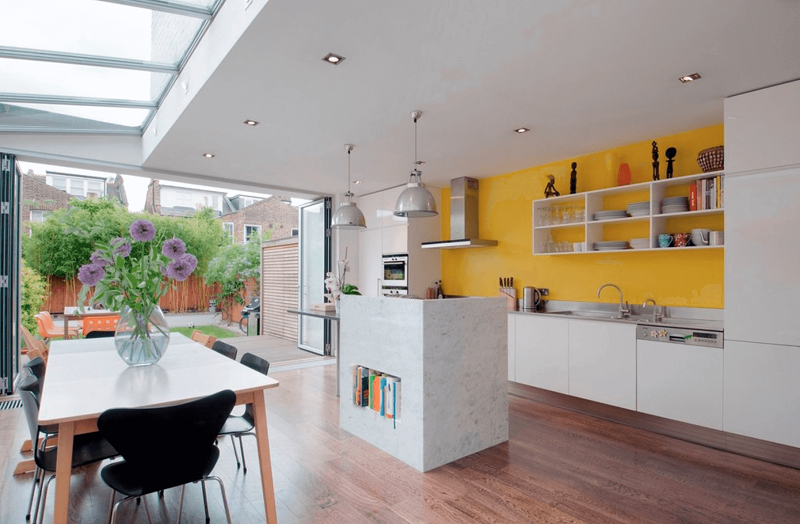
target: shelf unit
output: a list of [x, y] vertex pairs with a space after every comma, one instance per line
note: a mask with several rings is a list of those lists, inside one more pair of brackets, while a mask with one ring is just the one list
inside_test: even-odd
[[[674, 213], [661, 213], [661, 203], [664, 198], [675, 196], [689, 196], [689, 187], [692, 182], [724, 176], [722, 170], [661, 180], [616, 187], [534, 201], [532, 207], [533, 235], [533, 255], [572, 255], [640, 251], [719, 250], [724, 246], [695, 246], [662, 248], [658, 247], [658, 234], [688, 232], [695, 228], [722, 230], [724, 221], [724, 208]], [[629, 203], [649, 201], [649, 215], [596, 221], [592, 217], [600, 210], [625, 210]], [[630, 240], [634, 238], [649, 238], [648, 248], [616, 250], [592, 250], [595, 242], [607, 240]], [[584, 246], [582, 251], [573, 250], [576, 243]], [[552, 251], [557, 245], [565, 249], [559, 252]], [[548, 220], [554, 217], [560, 222], [553, 224]]]

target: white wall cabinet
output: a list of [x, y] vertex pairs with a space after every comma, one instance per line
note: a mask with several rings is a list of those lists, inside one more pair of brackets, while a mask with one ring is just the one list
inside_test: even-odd
[[381, 270], [380, 256], [382, 237], [382, 230], [378, 228], [364, 230], [359, 233], [359, 277], [358, 286], [359, 290], [363, 296], [377, 297], [380, 293], [382, 275]]
[[723, 429], [723, 349], [666, 343], [646, 340], [637, 340], [637, 409], [641, 412], [719, 430]]
[[517, 315], [509, 314], [508, 319], [507, 331], [508, 335], [508, 380], [516, 383], [516, 323]]
[[515, 319], [516, 382], [566, 394], [569, 394], [569, 336], [568, 321], [553, 317], [511, 314]]
[[575, 396], [636, 411], [636, 325], [598, 321], [578, 320], [569, 320], [569, 394]]
[[800, 388], [798, 384], [798, 371], [800, 367], [800, 347], [785, 346], [726, 340], [725, 345], [724, 376], [724, 430], [730, 432], [797, 447], [800, 447]]
[[730, 173], [761, 171], [800, 164], [800, 81], [796, 81], [728, 98], [724, 100], [725, 126], [725, 170]]

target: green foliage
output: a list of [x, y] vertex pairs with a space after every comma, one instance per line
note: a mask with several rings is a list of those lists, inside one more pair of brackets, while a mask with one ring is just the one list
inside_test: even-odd
[[202, 325], [204, 326], [188, 327], [174, 327], [170, 328], [170, 332], [175, 333], [180, 333], [188, 337], [191, 337], [191, 335], [195, 330], [199, 331], [205, 335], [209, 335], [214, 336], [219, 339], [236, 337], [241, 336], [237, 333], [234, 333], [226, 329], [212, 325]]
[[46, 288], [46, 284], [44, 280], [35, 270], [30, 268], [22, 260], [21, 269], [22, 278], [21, 283], [21, 323], [32, 333], [36, 333], [38, 328], [34, 315], [39, 312], [44, 301], [44, 297]]
[[23, 255], [29, 265], [43, 275], [71, 278], [75, 276], [80, 266], [86, 263], [96, 246], [107, 244], [112, 238], [126, 236], [131, 223], [138, 219], [151, 220], [163, 238], [179, 237], [186, 243], [187, 251], [198, 257], [198, 267], [194, 274], [203, 277], [208, 262], [215, 256], [223, 239], [223, 230], [219, 221], [214, 218], [213, 210], [206, 208], [200, 210], [191, 218], [153, 216], [145, 213], [131, 213], [116, 201], [103, 199], [91, 199], [81, 200], [73, 199], [70, 203], [70, 208], [56, 211], [42, 223], [32, 223], [32, 237], [23, 243]]
[[357, 286], [356, 286], [352, 284], [344, 284], [340, 289], [343, 294], [352, 295], [358, 295], [360, 296], [361, 294], [358, 290]]
[[261, 236], [254, 232], [247, 244], [229, 244], [222, 247], [215, 258], [209, 262], [205, 276], [208, 283], [219, 283], [221, 287], [220, 292], [216, 298], [218, 302], [222, 303], [234, 300], [243, 305], [244, 300], [240, 292], [244, 287], [244, 281], [251, 277], [255, 278], [257, 283], [260, 282]]

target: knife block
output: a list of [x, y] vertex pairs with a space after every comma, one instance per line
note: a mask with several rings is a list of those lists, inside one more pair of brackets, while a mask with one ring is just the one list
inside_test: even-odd
[[501, 297], [506, 298], [507, 302], [507, 311], [518, 311], [518, 303], [516, 295], [516, 289], [512, 288], [501, 288], [499, 291]]

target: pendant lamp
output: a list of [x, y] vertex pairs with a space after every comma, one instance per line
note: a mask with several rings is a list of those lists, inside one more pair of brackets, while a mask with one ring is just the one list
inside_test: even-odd
[[421, 173], [417, 167], [425, 162], [417, 161], [417, 122], [423, 113], [419, 111], [412, 111], [411, 115], [413, 119], [415, 128], [415, 155], [414, 168], [411, 173], [409, 182], [406, 188], [398, 198], [394, 212], [394, 216], [413, 218], [430, 217], [438, 215], [436, 208], [436, 203], [434, 197], [423, 185], [421, 181]]
[[350, 154], [354, 147], [352, 144], [346, 144], [345, 149], [348, 155], [348, 189], [344, 196], [347, 198], [347, 201], [341, 203], [339, 207], [334, 214], [332, 218], [331, 227], [343, 229], [353, 229], [366, 228], [365, 218], [362, 212], [358, 208], [356, 204], [352, 202], [352, 198], [353, 194], [350, 190]]

